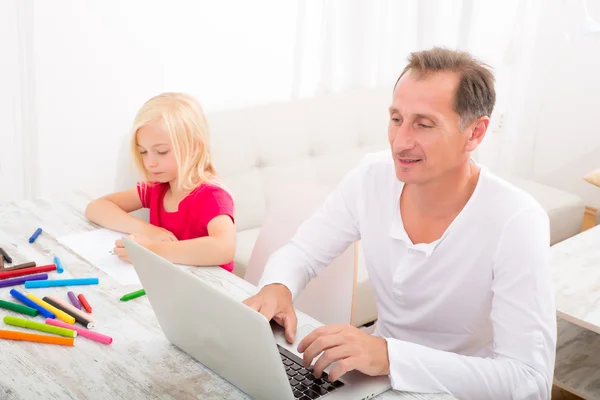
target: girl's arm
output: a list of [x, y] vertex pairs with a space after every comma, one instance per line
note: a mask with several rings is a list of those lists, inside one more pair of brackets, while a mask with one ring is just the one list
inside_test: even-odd
[[126, 233], [140, 234], [148, 237], [155, 238], [160, 231], [164, 237], [166, 231], [152, 225], [129, 214], [131, 212], [141, 209], [143, 206], [136, 188], [124, 191], [118, 192], [107, 195], [92, 201], [87, 207], [85, 211], [85, 216], [91, 221], [108, 229]]
[[234, 223], [230, 217], [226, 215], [219, 215], [211, 220], [207, 226], [209, 236], [194, 239], [184, 240], [177, 242], [150, 242], [140, 243], [150, 250], [164, 258], [176, 264], [203, 266], [208, 266], [223, 265], [233, 261], [235, 251], [236, 239], [236, 235]]

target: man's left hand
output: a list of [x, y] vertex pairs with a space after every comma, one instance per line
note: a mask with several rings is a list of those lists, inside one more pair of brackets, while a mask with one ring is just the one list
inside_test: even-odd
[[387, 341], [383, 338], [372, 336], [351, 325], [332, 325], [318, 328], [305, 337], [298, 346], [298, 352], [303, 353], [304, 364], [305, 368], [309, 366], [314, 358], [323, 353], [314, 365], [314, 376], [320, 378], [324, 370], [333, 363], [338, 362], [331, 370], [329, 374], [329, 380], [333, 382], [349, 371], [356, 370], [371, 376], [386, 375], [390, 374]]

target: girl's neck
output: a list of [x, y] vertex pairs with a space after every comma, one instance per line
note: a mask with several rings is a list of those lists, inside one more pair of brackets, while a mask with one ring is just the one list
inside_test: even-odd
[[169, 189], [170, 195], [174, 198], [183, 198], [187, 196], [190, 192], [191, 191], [182, 190], [179, 188], [178, 181], [176, 178], [175, 180], [171, 181], [168, 182], [170, 187]]

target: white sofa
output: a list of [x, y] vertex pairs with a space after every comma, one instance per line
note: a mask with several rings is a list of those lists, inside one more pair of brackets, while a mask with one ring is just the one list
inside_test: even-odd
[[[243, 277], [262, 223], [280, 186], [296, 182], [311, 182], [332, 187], [367, 153], [387, 148], [388, 107], [391, 99], [391, 90], [367, 89], [215, 113], [208, 115], [215, 161], [226, 185], [233, 193], [236, 205], [237, 247], [235, 258], [235, 273]], [[508, 178], [516, 185], [529, 192], [544, 206], [551, 218], [552, 244], [578, 233], [584, 212], [584, 202], [576, 196], [554, 188], [517, 178]], [[359, 253], [359, 265], [355, 320], [361, 324], [375, 320], [377, 315], [367, 274]]]
[[219, 172], [228, 188], [233, 192], [236, 209], [236, 224], [238, 232], [236, 259], [236, 273], [242, 276], [252, 251], [253, 246], [272, 199], [282, 185], [294, 182], [313, 182], [333, 187], [366, 153], [385, 149], [387, 145], [387, 112], [389, 98], [376, 91], [357, 91], [349, 93], [321, 97], [215, 113], [208, 115], [214, 158]]

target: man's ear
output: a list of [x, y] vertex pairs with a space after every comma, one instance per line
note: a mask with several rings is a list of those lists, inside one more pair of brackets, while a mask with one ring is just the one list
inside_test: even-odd
[[467, 129], [468, 138], [466, 148], [467, 151], [474, 151], [478, 147], [485, 136], [490, 122], [490, 118], [486, 116], [483, 116], [472, 122]]

